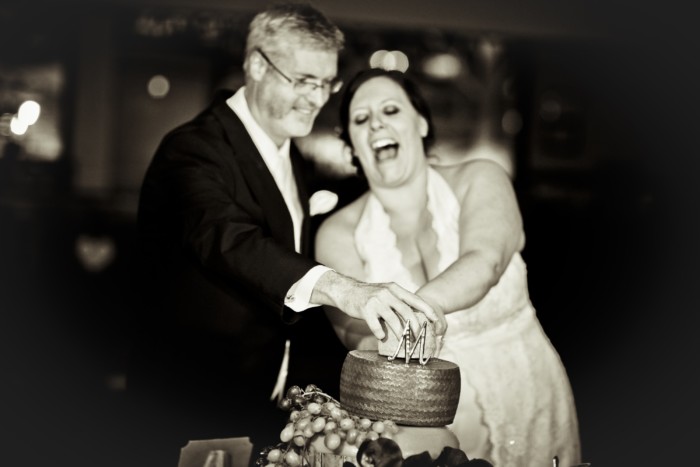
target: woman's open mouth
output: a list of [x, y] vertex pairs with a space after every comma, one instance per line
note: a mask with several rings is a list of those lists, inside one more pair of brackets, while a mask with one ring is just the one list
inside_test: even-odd
[[399, 144], [395, 141], [391, 139], [387, 138], [383, 138], [372, 143], [371, 147], [374, 153], [375, 159], [378, 162], [382, 162], [388, 160], [394, 159], [397, 155]]

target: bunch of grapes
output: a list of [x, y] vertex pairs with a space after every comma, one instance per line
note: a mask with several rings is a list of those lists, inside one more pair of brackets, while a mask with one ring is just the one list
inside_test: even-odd
[[285, 398], [280, 401], [279, 408], [290, 412], [287, 425], [283, 428], [280, 434], [281, 443], [265, 448], [255, 463], [260, 466], [271, 467], [296, 467], [308, 464], [307, 453], [308, 447], [314, 437], [320, 434], [324, 435], [324, 445], [331, 451], [339, 450], [342, 444], [345, 443], [359, 447], [367, 438], [373, 440], [380, 437], [391, 438], [400, 430], [392, 420], [375, 421], [350, 414], [340, 406], [339, 402], [311, 383], [303, 390], [298, 386], [293, 386], [288, 389]]

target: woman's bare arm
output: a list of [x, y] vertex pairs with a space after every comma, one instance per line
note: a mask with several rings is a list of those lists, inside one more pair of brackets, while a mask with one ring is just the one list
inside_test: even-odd
[[417, 294], [430, 304], [446, 313], [470, 307], [478, 303], [499, 280], [514, 254], [524, 247], [524, 239], [521, 215], [509, 175], [496, 163], [484, 160], [468, 162], [459, 167], [440, 170], [456, 194], [461, 207], [459, 219], [459, 259], [439, 275], [420, 288]]

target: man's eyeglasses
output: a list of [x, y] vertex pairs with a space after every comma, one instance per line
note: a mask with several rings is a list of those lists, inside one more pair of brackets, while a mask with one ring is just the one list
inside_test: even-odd
[[335, 94], [342, 88], [343, 82], [338, 78], [328, 81], [312, 81], [306, 78], [302, 79], [295, 79], [291, 78], [281, 71], [259, 47], [254, 50], [259, 53], [270, 66], [282, 77], [293, 86], [295, 92], [300, 95], [305, 95], [321, 87], [323, 91], [328, 91], [329, 94]]

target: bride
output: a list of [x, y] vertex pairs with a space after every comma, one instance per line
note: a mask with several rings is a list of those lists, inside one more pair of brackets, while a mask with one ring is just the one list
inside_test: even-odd
[[[498, 466], [549, 466], [556, 455], [564, 466], [580, 462], [580, 449], [576, 411], [568, 377], [559, 356], [542, 330], [528, 295], [526, 266], [520, 254], [525, 242], [521, 216], [509, 175], [496, 163], [483, 159], [445, 166], [435, 165], [427, 153], [434, 138], [429, 109], [414, 83], [402, 72], [371, 69], [359, 72], [348, 85], [340, 106], [343, 141], [351, 147], [359, 171], [366, 177], [370, 190], [328, 218], [320, 227], [316, 241], [317, 260], [339, 272], [367, 282], [394, 282], [416, 293], [446, 317], [448, 326], [438, 357], [459, 364], [462, 380], [458, 411], [451, 428], [460, 441], [460, 448], [470, 457], [485, 458]], [[332, 309], [326, 310], [336, 332], [348, 349], [377, 349], [377, 342], [364, 322]]]

